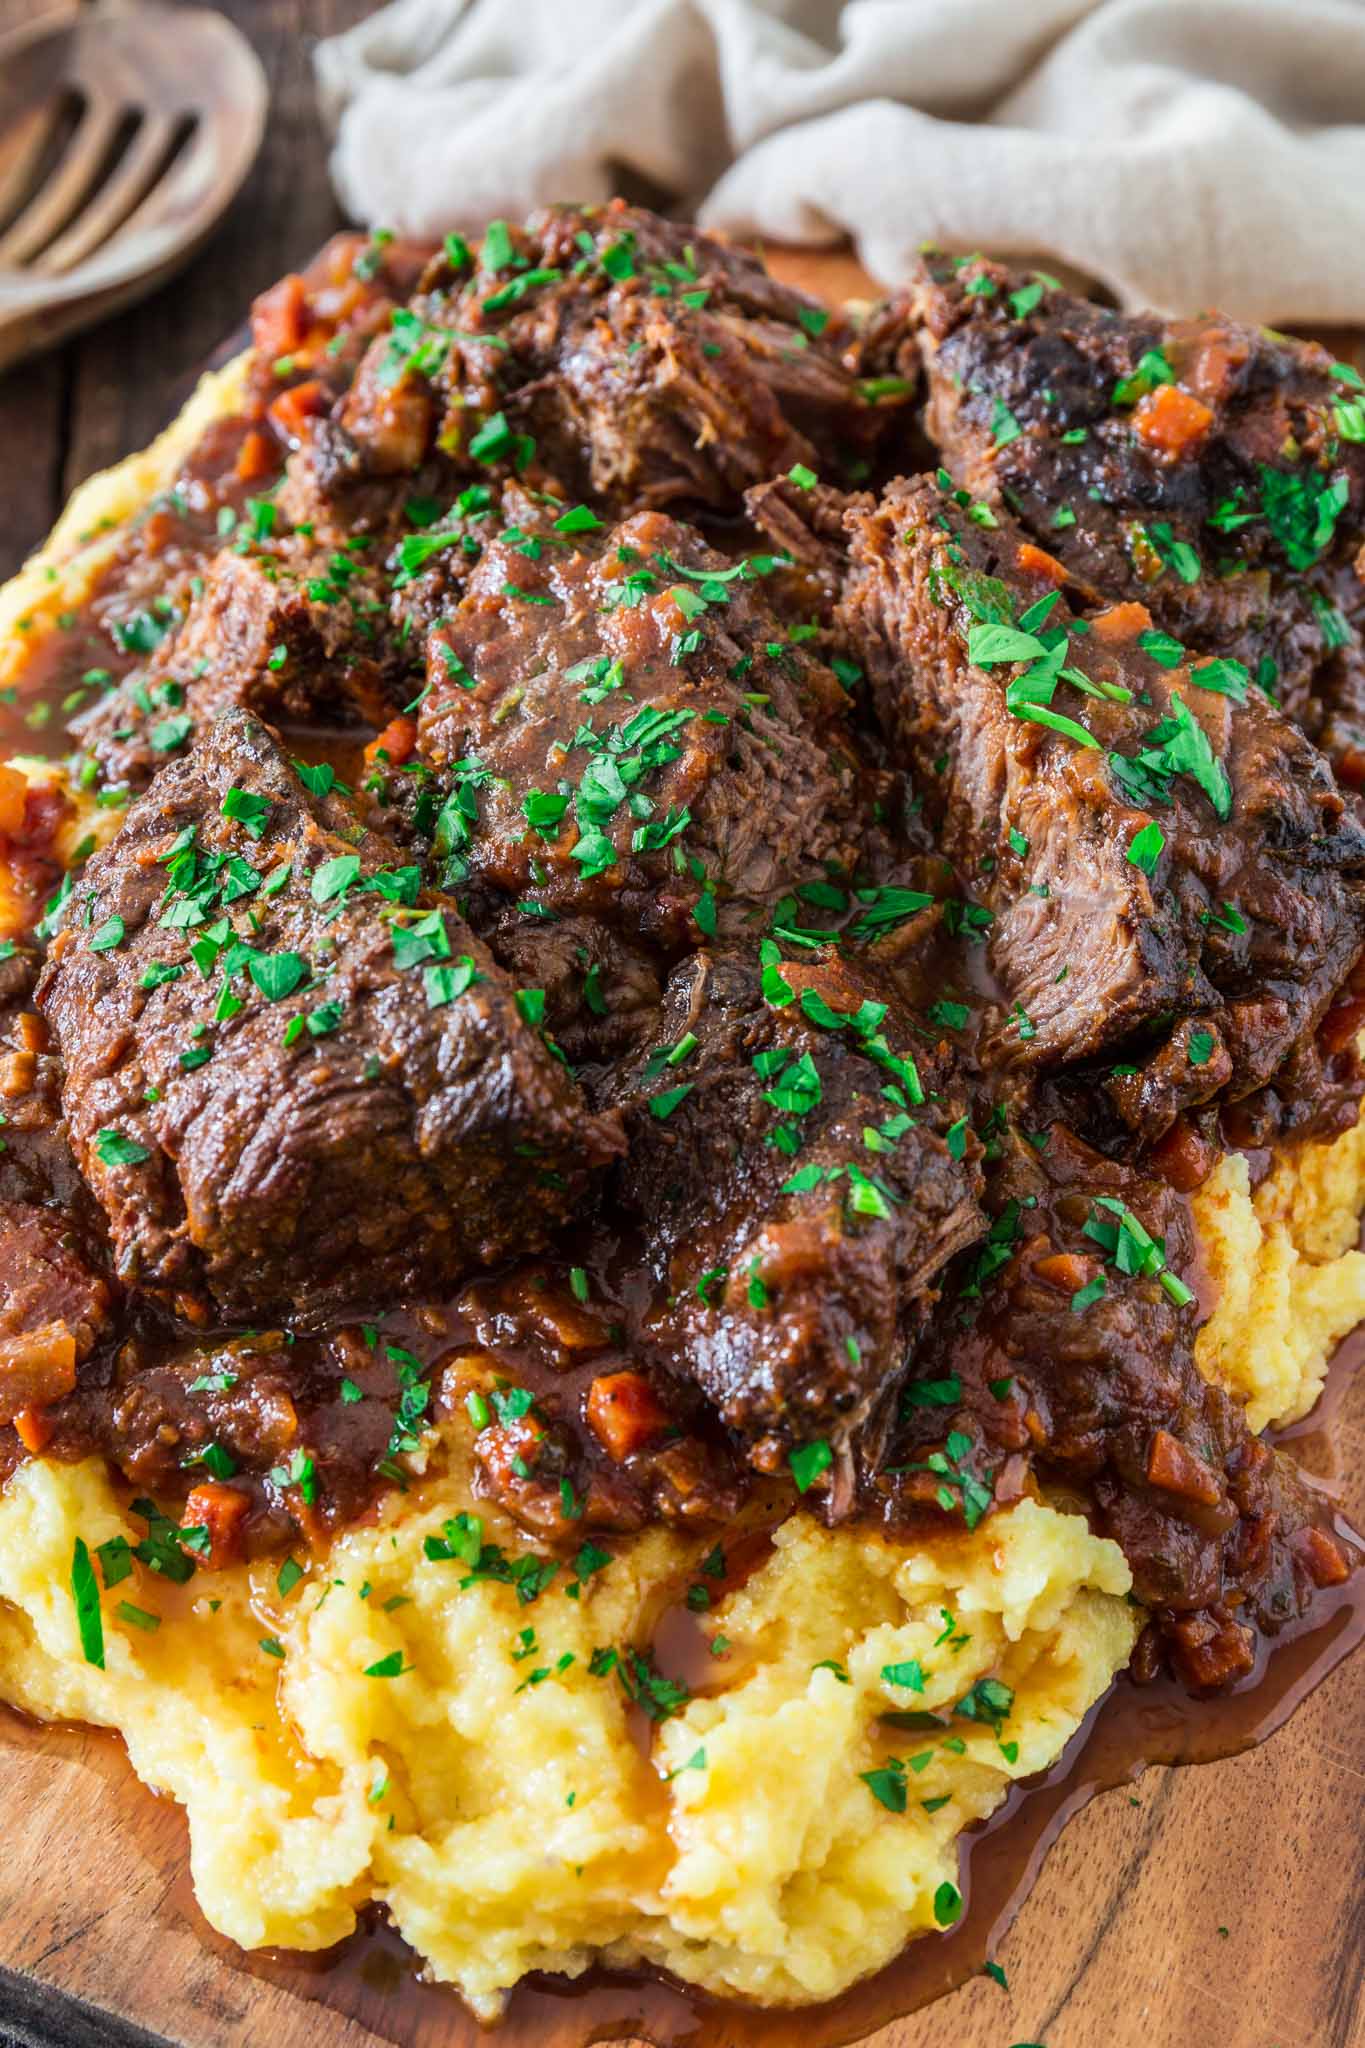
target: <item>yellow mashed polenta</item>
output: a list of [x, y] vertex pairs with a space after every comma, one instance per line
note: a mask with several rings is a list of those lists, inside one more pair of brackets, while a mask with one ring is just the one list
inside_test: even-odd
[[[724, 1641], [695, 1697], [661, 1724], [647, 1755], [614, 1656], [650, 1641], [660, 1611], [699, 1574], [711, 1542], [658, 1528], [611, 1544], [611, 1562], [577, 1580], [567, 1566], [526, 1606], [510, 1583], [470, 1579], [467, 1563], [424, 1550], [455, 1515], [478, 1514], [483, 1542], [515, 1559], [533, 1546], [497, 1509], [471, 1498], [463, 1426], [453, 1424], [412, 1489], [295, 1574], [275, 1560], [170, 1585], [141, 1567], [101, 1597], [105, 1668], [85, 1661], [70, 1587], [74, 1545], [142, 1538], [100, 1462], [25, 1465], [0, 1497], [0, 1696], [39, 1717], [88, 1721], [120, 1730], [139, 1776], [186, 1807], [196, 1892], [211, 1923], [243, 1946], [328, 1947], [347, 1935], [365, 1901], [380, 1899], [415, 1950], [489, 2019], [524, 1972], [648, 1961], [713, 1991], [774, 2003], [826, 1999], [952, 1913], [960, 1831], [998, 1806], [1011, 1782], [1049, 1766], [1128, 1657], [1141, 1621], [1122, 1554], [1076, 1514], [1029, 1499], [966, 1531], [901, 1544], [792, 1517], [756, 1573], [702, 1616], [705, 1637]], [[1200, 1370], [1244, 1401], [1253, 1428], [1308, 1412], [1334, 1344], [1365, 1315], [1365, 1255], [1355, 1248], [1365, 1184], [1365, 1122], [1333, 1144], [1300, 1149], [1252, 1192], [1244, 1158], [1228, 1156], [1193, 1203], [1216, 1304], [1196, 1347]], [[169, 482], [189, 445], [236, 393], [240, 363], [207, 383], [161, 442], [79, 492], [47, 547], [0, 596], [0, 680], [19, 670], [22, 645], [88, 589], [118, 526]], [[71, 842], [117, 823], [72, 800]], [[924, 1733], [885, 1722], [886, 1713], [935, 1713], [946, 1727]], [[962, 1710], [986, 1680], [1003, 1715]]]
[[[822, 1999], [892, 1957], [912, 1933], [934, 1926], [936, 1895], [956, 1877], [956, 1835], [1056, 1755], [1129, 1654], [1138, 1623], [1122, 1553], [1076, 1517], [1028, 1500], [964, 1534], [910, 1547], [792, 1517], [778, 1529], [770, 1559], [706, 1616], [706, 1635], [726, 1638], [710, 1692], [664, 1723], [649, 1758], [632, 1735], [626, 1690], [601, 1653], [646, 1640], [661, 1590], [679, 1594], [709, 1546], [657, 1528], [630, 1540], [572, 1596], [567, 1568], [528, 1606], [504, 1583], [465, 1584], [466, 1564], [424, 1556], [423, 1538], [470, 1506], [511, 1556], [528, 1547], [510, 1522], [469, 1498], [455, 1454], [372, 1527], [341, 1538], [282, 1598], [276, 1561], [169, 1586], [142, 1570], [103, 1596], [106, 1669], [84, 1662], [70, 1587], [73, 1542], [136, 1536], [99, 1464], [25, 1466], [0, 1502], [0, 1686], [27, 1712], [118, 1727], [139, 1775], [186, 1806], [197, 1895], [211, 1923], [243, 1945], [329, 1946], [349, 1932], [362, 1902], [378, 1897], [414, 1947], [487, 2018], [526, 1970], [581, 1971], [595, 1958], [654, 1961], [705, 1987], [774, 2002]], [[1014, 1695], [1003, 1724], [957, 1716], [942, 1737], [883, 1728], [887, 1710], [950, 1711], [987, 1676]], [[905, 1786], [903, 1812], [882, 1803], [860, 1774], [882, 1770]], [[154, 1634], [118, 1615], [123, 1596], [162, 1619]]]

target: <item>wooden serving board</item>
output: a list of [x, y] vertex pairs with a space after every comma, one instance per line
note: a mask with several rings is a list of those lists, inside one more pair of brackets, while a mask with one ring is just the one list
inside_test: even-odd
[[[1007, 1937], [995, 1949], [1009, 1988], [980, 1975], [939, 2003], [866, 2036], [866, 2048], [1299, 2048], [1365, 2048], [1365, 1656], [1338, 1667], [1276, 1737], [1240, 1758], [1190, 1769], [1149, 1769], [1136, 1784], [1100, 1795], [1067, 1826]], [[289, 1984], [263, 1979], [203, 1925], [189, 1887], [184, 1823], [178, 1809], [138, 1785], [109, 1740], [75, 1730], [0, 1730], [0, 1811], [6, 1816], [0, 1874], [0, 1966], [0, 2016], [27, 2038], [78, 2048], [242, 2048], [440, 2048], [463, 2034], [426, 2010], [417, 2022], [376, 1972], [359, 2018], [329, 2003], [330, 1975], [297, 1970]], [[1337, 1486], [1346, 1513], [1365, 1518], [1365, 1374], [1343, 1392], [1330, 1425], [1297, 1445], [1311, 1471]], [[774, 270], [836, 301], [875, 290], [851, 255], [768, 252]], [[542, 2048], [582, 2048], [570, 2000], [561, 2026], [546, 2021]], [[614, 2036], [622, 2048], [645, 2048], [629, 2030]], [[793, 2014], [789, 2039], [800, 2041], [804, 2022]], [[628, 2030], [631, 2004], [625, 1995], [617, 2011]], [[55, 1993], [80, 2002], [56, 2010]]]

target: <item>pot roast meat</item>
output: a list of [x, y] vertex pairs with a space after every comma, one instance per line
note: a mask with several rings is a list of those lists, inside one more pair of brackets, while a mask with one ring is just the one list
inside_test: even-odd
[[74, 725], [85, 751], [98, 763], [106, 781], [142, 790], [167, 759], [183, 752], [218, 715], [234, 707], [283, 724], [379, 725], [412, 688], [400, 688], [393, 672], [399, 665], [381, 645], [371, 617], [383, 609], [361, 556], [342, 553], [324, 562], [313, 549], [261, 548], [251, 553], [221, 549], [181, 625], [150, 664], [93, 704]]
[[1083, 598], [1143, 601], [1158, 626], [1198, 653], [1234, 658], [1316, 735], [1330, 716], [1340, 649], [1360, 654], [1350, 610], [1359, 608], [1361, 589], [1349, 566], [1365, 523], [1365, 423], [1359, 411], [1359, 376], [1318, 345], [1210, 315], [1191, 320], [1120, 314], [1071, 295], [1040, 273], [1017, 273], [989, 260], [929, 258], [883, 323], [885, 359], [928, 370], [927, 427], [956, 481], [992, 509], [1011, 509], [1034, 541], [1054, 554]]
[[843, 317], [771, 277], [756, 256], [618, 201], [607, 206], [550, 208], [516, 230], [495, 222], [474, 256], [460, 247], [438, 258], [390, 337], [374, 342], [352, 388], [317, 434], [324, 489], [345, 493], [368, 480], [410, 471], [434, 449], [471, 467], [557, 478], [564, 488], [624, 509], [686, 501], [726, 508], [745, 487], [797, 466], [836, 471], [861, 458], [896, 408], [866, 400], [850, 360], [854, 335]]
[[942, 1034], [915, 1028], [874, 972], [834, 956], [759, 965], [752, 955], [698, 953], [677, 968], [666, 992], [658, 1045], [624, 1083], [629, 1145], [620, 1191], [641, 1232], [659, 1294], [651, 1331], [681, 1372], [694, 1377], [761, 1470], [778, 1470], [800, 1446], [822, 1445], [830, 1474], [819, 1483], [841, 1513], [851, 1504], [852, 1450], [873, 1458], [911, 1343], [926, 1320], [945, 1263], [981, 1232], [979, 1148]]
[[229, 1317], [312, 1316], [404, 1292], [438, 1291], [472, 1268], [541, 1242], [562, 1219], [581, 1210], [595, 1173], [619, 1147], [612, 1120], [591, 1116], [567, 1071], [520, 1013], [514, 989], [444, 897], [427, 894], [319, 770], [308, 789], [270, 732], [241, 713], [225, 716], [132, 807], [116, 840], [89, 864], [38, 991], [66, 1064], [64, 1103], [77, 1159], [109, 1218], [120, 1278]]
[[448, 794], [435, 828], [435, 851], [452, 888], [473, 880], [557, 915], [592, 914], [673, 947], [710, 933], [727, 906], [752, 907], [799, 883], [857, 863], [860, 839], [859, 772], [847, 726], [848, 694], [835, 675], [769, 608], [762, 589], [774, 558], [758, 553], [731, 562], [666, 513], [643, 512], [601, 530], [586, 508], [540, 503], [512, 490], [459, 597], [429, 637], [426, 694], [418, 715], [418, 753]]
[[1001, 995], [988, 1049], [995, 1064], [1032, 1071], [1105, 1057], [1101, 1081], [1124, 1122], [1148, 1140], [1160, 1137], [1181, 1107], [1251, 1095], [1298, 1053], [1349, 976], [1365, 940], [1365, 836], [1313, 744], [1235, 671], [1185, 658], [1132, 602], [1084, 618], [1073, 614], [1049, 563], [1005, 515], [986, 527], [931, 478], [893, 484], [874, 509], [851, 511], [852, 565], [840, 617], [868, 672], [880, 721], [913, 772], [946, 854], [973, 877], [990, 918], [989, 961]]

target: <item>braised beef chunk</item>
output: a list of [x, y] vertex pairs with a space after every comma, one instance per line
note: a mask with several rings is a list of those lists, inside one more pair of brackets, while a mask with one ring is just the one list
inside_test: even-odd
[[640, 1223], [660, 1294], [653, 1334], [700, 1384], [761, 1469], [776, 1470], [804, 1446], [812, 1481], [835, 1458], [828, 1481], [839, 1512], [850, 1505], [852, 1445], [873, 1453], [913, 1337], [924, 1323], [943, 1265], [981, 1231], [979, 1151], [941, 1034], [915, 1031], [873, 974], [836, 957], [776, 962], [764, 966], [747, 955], [699, 953], [677, 969], [665, 995], [659, 1042], [628, 1083], [629, 1152], [621, 1173], [623, 1198]]
[[1365, 433], [1356, 428], [1358, 375], [1319, 346], [1212, 316], [1189, 321], [1120, 314], [1072, 296], [1040, 273], [1015, 273], [986, 260], [931, 258], [899, 303], [899, 345], [887, 359], [921, 356], [930, 379], [926, 423], [957, 483], [990, 508], [1010, 507], [1036, 544], [1054, 554], [1086, 601], [1117, 597], [1143, 601], [1158, 627], [1200, 654], [1230, 657], [1316, 733], [1323, 726], [1336, 651], [1359, 643], [1341, 610], [1334, 574], [1358, 548], [1365, 516]]
[[143, 788], [167, 758], [180, 752], [222, 712], [235, 706], [279, 723], [380, 724], [408, 690], [386, 685], [385, 666], [369, 614], [382, 609], [359, 557], [341, 552], [330, 565], [318, 561], [313, 550], [260, 549], [249, 556], [225, 549], [177, 633], [156, 652], [155, 659], [76, 719], [81, 744], [111, 782]]
[[696, 231], [615, 201], [607, 207], [549, 209], [516, 230], [494, 222], [473, 260], [462, 251], [440, 257], [388, 338], [376, 344], [322, 437], [329, 476], [338, 488], [414, 468], [434, 447], [471, 463], [520, 472], [530, 467], [619, 508], [693, 501], [723, 506], [748, 485], [797, 465], [830, 469], [858, 456], [888, 416], [888, 407], [866, 401], [845, 358], [854, 338], [846, 320], [769, 276], [758, 258]]
[[852, 569], [841, 616], [868, 671], [881, 723], [910, 762], [947, 854], [973, 876], [990, 917], [989, 959], [1003, 996], [989, 1034], [992, 1061], [1028, 1070], [1106, 1056], [1112, 1064], [1104, 1084], [1124, 1121], [1146, 1138], [1158, 1138], [1183, 1106], [1250, 1095], [1299, 1053], [1346, 979], [1365, 941], [1365, 833], [1345, 808], [1326, 763], [1298, 729], [1222, 661], [1190, 662], [1133, 602], [1078, 618], [1011, 519], [983, 527], [929, 478], [893, 485], [873, 511], [851, 512]]
[[593, 917], [542, 919], [510, 906], [482, 933], [494, 957], [519, 988], [536, 990], [544, 995], [543, 1027], [550, 1040], [563, 1051], [591, 1097], [596, 1084], [611, 1090], [615, 1065], [658, 1036], [661, 995], [661, 965], [651, 951]]
[[236, 713], [219, 722], [132, 807], [117, 840], [89, 865], [66, 926], [52, 946], [39, 996], [66, 1062], [65, 1108], [78, 1161], [109, 1217], [121, 1278], [248, 1319], [276, 1312], [312, 1316], [407, 1289], [438, 1291], [469, 1269], [542, 1241], [557, 1222], [581, 1209], [594, 1173], [617, 1149], [612, 1122], [590, 1116], [570, 1077], [520, 1013], [514, 989], [445, 898], [420, 892], [417, 870], [397, 863], [387, 841], [364, 830], [325, 770], [297, 773], [267, 729]]
[[715, 930], [718, 916], [745, 912], [802, 880], [854, 865], [859, 854], [858, 771], [846, 725], [847, 693], [834, 674], [767, 608], [761, 588], [773, 557], [753, 554], [730, 563], [685, 526], [660, 513], [641, 513], [599, 532], [594, 514], [512, 492], [497, 539], [488, 537], [459, 601], [431, 634], [418, 751], [448, 793], [435, 826], [435, 850], [451, 887], [473, 880], [557, 914], [593, 913], [673, 946]]
[[950, 1496], [946, 1512], [973, 1527], [995, 1502], [1017, 1498], [1030, 1465], [1042, 1478], [1081, 1490], [1093, 1504], [1100, 1528], [1124, 1548], [1139, 1600], [1157, 1610], [1170, 1653], [1193, 1691], [1212, 1690], [1251, 1669], [1257, 1628], [1272, 1634], [1303, 1611], [1316, 1588], [1346, 1576], [1347, 1560], [1332, 1534], [1331, 1503], [1307, 1489], [1290, 1464], [1249, 1433], [1238, 1402], [1204, 1382], [1192, 1360], [1197, 1315], [1195, 1250], [1188, 1209], [1166, 1183], [1116, 1165], [1055, 1124], [1041, 1146], [1014, 1146], [991, 1180], [989, 1236], [958, 1265], [952, 1311], [939, 1316], [902, 1399], [900, 1427], [873, 1495], [890, 1521]]

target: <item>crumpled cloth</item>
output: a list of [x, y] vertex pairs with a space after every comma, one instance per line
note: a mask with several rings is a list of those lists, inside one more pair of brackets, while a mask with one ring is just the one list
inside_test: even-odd
[[1365, 0], [848, 0], [394, 0], [348, 33], [320, 43], [315, 58], [324, 114], [336, 134], [331, 169], [340, 201], [353, 218], [419, 235], [471, 229], [557, 199], [600, 200], [625, 186], [733, 233], [817, 246], [851, 235], [864, 265], [888, 286], [905, 277], [920, 243], [1057, 261], [1105, 284], [1121, 304], [1181, 313], [1215, 305], [1236, 316], [1289, 323], [1365, 320]]

